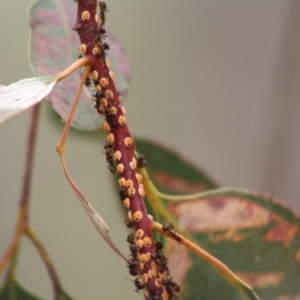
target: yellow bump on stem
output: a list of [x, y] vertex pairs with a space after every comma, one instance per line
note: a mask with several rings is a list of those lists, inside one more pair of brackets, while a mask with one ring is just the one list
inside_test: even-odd
[[114, 159], [118, 161], [120, 161], [122, 156], [122, 154], [118, 149], [114, 154]]
[[101, 91], [102, 89], [100, 85], [96, 85], [96, 89], [97, 91]]
[[134, 156], [132, 159], [132, 160], [137, 167], [137, 160]]
[[148, 214], [148, 218], [151, 220], [153, 220], [153, 216], [150, 214]]
[[145, 260], [146, 262], [151, 260], [151, 253], [149, 252], [145, 254], [145, 258], [146, 256]]
[[151, 269], [150, 268], [148, 272], [148, 276], [150, 279], [154, 279], [157, 275], [157, 273], [156, 269], [152, 268]]
[[129, 164], [129, 165], [132, 170], [135, 170], [136, 168], [136, 163], [133, 161], [132, 160]]
[[141, 254], [139, 257], [139, 262], [143, 262], [142, 263], [146, 262], [146, 254]]
[[100, 48], [96, 46], [96, 47], [93, 48], [92, 52], [94, 56], [97, 56], [101, 54], [101, 49]]
[[127, 215], [127, 219], [131, 221], [133, 220], [131, 211], [128, 211]]
[[110, 115], [116, 115], [117, 111], [116, 107], [112, 106], [113, 107], [110, 107], [109, 111]]
[[169, 300], [170, 298], [170, 297], [167, 291], [164, 291], [162, 294], [162, 299], [165, 300]]
[[102, 105], [101, 104], [98, 110], [98, 111], [100, 114], [104, 114], [105, 110], [104, 106]]
[[161, 279], [157, 278], [155, 281], [155, 286], [158, 287], [162, 287], [163, 286], [162, 283]]
[[110, 144], [113, 144], [115, 139], [114, 135], [115, 134], [111, 133], [109, 135], [108, 133], [107, 140]]
[[[133, 197], [135, 195], [136, 191], [134, 187], [129, 187], [127, 191], [127, 193], [129, 197]], [[123, 166], [124, 168], [124, 165]]]
[[128, 137], [124, 138], [124, 143], [126, 147], [131, 147], [133, 143], [133, 141], [131, 137]]
[[109, 72], [109, 74], [112, 80], [115, 80], [116, 76], [114, 72]]
[[119, 174], [123, 173], [124, 169], [124, 165], [121, 163], [120, 162], [117, 166], [117, 171]]
[[133, 219], [136, 223], [137, 222], [141, 221], [143, 215], [142, 215], [141, 211], [135, 211], [133, 214]]
[[107, 99], [112, 98], [113, 98], [113, 92], [110, 90], [106, 90], [105, 92], [105, 96]]
[[92, 78], [95, 80], [99, 79], [98, 78], [98, 73], [95, 69], [92, 73]]
[[99, 15], [100, 14], [95, 14], [95, 22], [99, 24], [100, 22], [101, 24], [101, 19]]
[[137, 247], [138, 249], [139, 247], [139, 249], [143, 247], [143, 241], [140, 239], [138, 239], [135, 243]]
[[122, 106], [121, 108], [123, 115], [126, 115], [126, 111], [125, 107]]
[[109, 69], [111, 66], [112, 65], [110, 60], [106, 59], [106, 65]]
[[134, 185], [132, 180], [130, 179], [129, 178], [126, 182], [126, 187], [129, 187], [127, 188], [132, 187], [134, 186], [132, 185]]
[[126, 186], [126, 179], [123, 177], [121, 177], [118, 181], [120, 186]]
[[143, 240], [143, 243], [145, 247], [150, 247], [152, 245], [152, 241], [149, 237], [145, 237]]
[[103, 124], [103, 128], [104, 130], [109, 132], [110, 130], [110, 124], [109, 126], [108, 122], [104, 122]]
[[138, 229], [135, 234], [137, 238], [141, 239], [144, 235], [144, 230], [140, 229]]
[[138, 182], [142, 182], [143, 178], [142, 175], [141, 175], [138, 173], [136, 173], [135, 176]]
[[84, 21], [86, 21], [90, 19], [90, 13], [87, 11], [83, 11], [81, 15], [81, 19]]
[[104, 106], [102, 107], [107, 107], [108, 106], [108, 102], [106, 98], [102, 97], [104, 98], [101, 98], [100, 103]]
[[145, 195], [145, 191], [143, 187], [139, 187], [138, 191], [141, 197], [144, 197]]
[[127, 208], [130, 208], [130, 202], [129, 198], [125, 198], [123, 201], [123, 205]]
[[102, 77], [99, 82], [102, 87], [107, 87], [108, 85], [108, 80], [104, 77]]
[[148, 276], [145, 272], [142, 276], [142, 281], [146, 284], [148, 281]]
[[81, 54], [84, 55], [86, 54], [87, 48], [86, 44], [82, 43], [84, 44], [81, 44], [79, 49]]
[[125, 125], [126, 123], [126, 118], [122, 115], [120, 115], [118, 121], [120, 125]]

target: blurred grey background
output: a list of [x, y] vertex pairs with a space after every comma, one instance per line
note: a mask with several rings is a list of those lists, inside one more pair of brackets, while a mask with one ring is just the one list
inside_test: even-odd
[[[273, 195], [282, 199], [290, 206], [299, 211], [300, 179], [300, 84], [300, 0], [175, 0], [127, 1], [106, 0], [109, 10], [107, 25], [127, 51], [132, 70], [132, 79], [130, 91], [125, 101], [129, 124], [133, 133], [159, 141], [180, 152], [190, 161], [203, 168], [223, 186], [241, 187]], [[66, 181], [55, 148], [60, 136], [62, 126], [53, 123], [53, 118], [49, 118], [48, 106], [44, 104], [40, 121], [32, 193], [31, 221], [52, 256], [64, 287], [76, 299], [140, 299], [141, 295], [135, 294], [131, 279], [121, 259], [113, 253], [98, 235]], [[126, 232], [118, 201], [112, 191], [111, 177], [106, 170], [105, 158], [102, 152], [102, 137], [91, 139], [83, 134], [71, 134], [68, 140], [66, 151], [67, 162], [73, 177], [109, 225], [112, 238], [123, 252], [127, 253]], [[28, 123], [30, 114], [27, 112], [0, 127], [1, 145], [0, 149], [1, 195], [0, 226], [0, 255], [2, 255], [13, 233], [23, 173]], [[1, 62], [0, 83], [4, 85], [32, 76], [28, 61], [28, 39], [29, 31], [27, 11], [29, 0], [1, 0]], [[18, 277], [22, 284], [44, 299], [52, 299], [51, 286], [44, 268], [34, 248], [25, 238], [22, 244]]]

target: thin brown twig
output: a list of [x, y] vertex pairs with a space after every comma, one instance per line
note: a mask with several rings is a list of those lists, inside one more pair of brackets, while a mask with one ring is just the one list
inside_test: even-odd
[[26, 164], [24, 177], [23, 182], [22, 194], [20, 202], [20, 205], [23, 209], [24, 213], [23, 217], [25, 222], [29, 222], [29, 207], [31, 187], [33, 165], [34, 161], [36, 140], [38, 128], [38, 124], [40, 108], [40, 104], [38, 104], [33, 107], [30, 126], [28, 139], [28, 143], [26, 157]]
[[29, 223], [29, 209], [33, 167], [34, 161], [36, 140], [37, 136], [38, 124], [40, 109], [40, 104], [38, 104], [33, 107], [29, 129], [27, 150], [26, 155], [26, 160], [21, 197], [19, 204], [19, 209], [15, 233], [9, 245], [0, 262], [0, 275], [9, 261], [12, 262], [8, 271], [8, 275], [11, 279], [15, 277], [19, 244], [24, 233], [33, 243], [37, 249], [47, 269], [53, 285], [55, 295], [55, 299], [60, 299], [63, 295], [63, 290], [53, 264], [48, 253], [36, 234], [30, 226]]
[[[0, 262], [0, 275], [7, 263], [11, 260], [12, 256], [16, 256], [18, 246], [22, 236], [28, 224], [29, 217], [28, 208], [29, 210], [30, 190], [32, 178], [32, 172], [34, 159], [36, 139], [37, 133], [38, 123], [40, 108], [40, 104], [38, 104], [33, 107], [30, 122], [27, 147], [26, 158], [25, 170], [23, 179], [23, 183], [21, 197], [19, 204], [19, 210], [16, 227], [15, 234], [10, 243]], [[11, 268], [10, 272], [12, 272], [15, 266], [16, 259], [14, 259]]]
[[56, 271], [53, 263], [46, 249], [34, 231], [30, 226], [28, 226], [25, 232], [26, 235], [34, 245], [38, 251], [42, 260], [44, 263], [52, 282], [53, 289], [55, 294], [55, 299], [59, 299], [59, 297], [63, 296], [63, 289], [60, 283], [58, 275]]

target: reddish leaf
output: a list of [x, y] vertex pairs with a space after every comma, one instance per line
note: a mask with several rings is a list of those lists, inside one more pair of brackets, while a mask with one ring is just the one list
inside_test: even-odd
[[[247, 283], [252, 286], [262, 299], [298, 299], [300, 295], [300, 218], [281, 203], [269, 196], [256, 194], [249, 191], [220, 189], [196, 195], [187, 199], [183, 196], [180, 201], [180, 196], [172, 201], [172, 197], [166, 199], [160, 198], [167, 210], [171, 212], [178, 220], [177, 227], [188, 231], [192, 236], [195, 242], [224, 263], [238, 276]], [[224, 279], [210, 266], [185, 250], [179, 244], [167, 242], [169, 246], [167, 250], [171, 268], [175, 269], [174, 276], [185, 288], [183, 294], [183, 299], [214, 298], [221, 292], [229, 295], [227, 299], [241, 299], [237, 292], [224, 284]], [[180, 257], [183, 258], [182, 265], [179, 270], [177, 262]], [[195, 284], [194, 277], [198, 278], [201, 283]]]
[[[159, 201], [167, 212], [172, 214], [177, 221], [175, 227], [190, 233], [194, 241], [208, 252], [223, 262], [239, 277], [253, 287], [262, 300], [295, 300], [300, 299], [300, 217], [279, 201], [269, 196], [246, 191], [222, 189], [203, 192], [216, 186], [203, 172], [196, 170], [194, 166], [168, 149], [156, 144], [136, 139], [137, 150], [146, 155], [147, 167], [150, 177], [161, 190], [171, 192], [179, 196], [160, 196]], [[186, 300], [203, 299], [226, 299], [234, 300], [243, 299], [241, 295], [210, 265], [177, 243], [170, 240], [165, 240], [165, 250], [174, 279], [182, 286], [182, 298]], [[187, 196], [180, 196], [183, 192], [191, 194], [195, 191], [197, 186], [200, 193]], [[162, 214], [157, 217], [161, 223], [169, 223]]]
[[[78, 49], [80, 44], [78, 36], [76, 32], [72, 30], [76, 20], [76, 5], [73, 1], [67, 0], [54, 1], [44, 0], [40, 0], [32, 6], [30, 14], [31, 20], [32, 33], [30, 45], [31, 47], [31, 60], [33, 68], [38, 75], [45, 75], [57, 73], [71, 64], [78, 58]], [[80, 73], [75, 73], [59, 83], [49, 97], [49, 99], [53, 107], [63, 120], [67, 118], [76, 89], [79, 83]], [[102, 120], [99, 115], [93, 107], [91, 92], [85, 87], [83, 92], [73, 120], [72, 126], [78, 129], [85, 130], [95, 130], [101, 126]], [[129, 84], [129, 66], [127, 58], [118, 42], [108, 33], [107, 41], [111, 48], [108, 57], [112, 62], [112, 70], [116, 75], [116, 84], [123, 95], [127, 91]]]

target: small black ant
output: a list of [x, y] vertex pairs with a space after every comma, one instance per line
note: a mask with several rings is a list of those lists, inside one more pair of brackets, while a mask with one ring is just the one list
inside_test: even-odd
[[101, 1], [97, 4], [99, 4], [100, 10], [102, 12], [108, 12], [106, 3], [103, 1]]
[[[108, 169], [109, 169], [111, 173], [116, 174], [117, 170], [115, 164], [114, 166], [114, 162], [112, 154], [112, 145], [106, 144], [104, 146], [104, 152], [106, 156], [106, 160], [108, 163]], [[100, 101], [97, 98], [98, 102]]]
[[110, 50], [109, 44], [107, 43], [103, 43], [103, 45], [102, 45], [105, 51], [106, 50]]
[[176, 283], [173, 281], [171, 277], [166, 277], [162, 279], [162, 283], [165, 285], [167, 290], [170, 295], [174, 294], [173, 293], [173, 292], [178, 293], [180, 292], [180, 286]]
[[138, 154], [136, 158], [137, 160], [137, 168], [142, 168], [146, 166], [146, 164], [147, 164], [143, 154]]
[[106, 112], [106, 120], [109, 124], [110, 125], [114, 128], [117, 128], [118, 127], [118, 123], [115, 120], [115, 115], [110, 114], [110, 113], [107, 109]]
[[138, 274], [138, 271], [135, 269], [130, 269], [129, 271], [130, 275], [135, 276], [139, 275]]
[[136, 257], [138, 253], [138, 249], [135, 244], [131, 244], [129, 247], [129, 249], [131, 253], [132, 256], [135, 257]]
[[101, 25], [102, 27], [105, 23], [106, 18], [105, 17], [105, 12], [108, 12], [106, 3], [102, 1], [99, 2], [100, 13], [101, 21]]
[[137, 277], [134, 281], [134, 282], [136, 289], [135, 291], [137, 292], [137, 291], [145, 288], [145, 284], [142, 283], [142, 281], [141, 283]]
[[137, 268], [139, 263], [138, 262], [137, 260], [133, 260], [129, 261], [129, 263], [127, 267], [132, 269], [133, 268]]
[[109, 150], [112, 151], [113, 146], [114, 145], [107, 142], [105, 142], [104, 147], [105, 150], [111, 149]]
[[126, 241], [131, 244], [134, 244], [134, 234], [132, 233], [130, 233], [127, 237]]
[[160, 250], [163, 249], [163, 243], [161, 241], [157, 240], [155, 243], [155, 247], [158, 252]]
[[128, 228], [132, 228], [134, 226], [134, 222], [132, 220], [126, 219], [125, 218], [125, 222], [124, 222]]
[[94, 108], [96, 108], [97, 112], [99, 110], [101, 103], [100, 105], [100, 100], [99, 99], [95, 99], [95, 103]]
[[92, 95], [97, 98], [102, 98], [104, 96], [104, 92], [101, 90], [99, 91], [95, 91]]
[[174, 230], [174, 226], [171, 222], [168, 226], [168, 224], [164, 224], [162, 227], [162, 229], [165, 233], [166, 231], [167, 236], [171, 237], [178, 242], [182, 241], [181, 240], [181, 239], [180, 235]]
[[116, 167], [112, 165], [108, 165], [108, 167], [109, 171], [113, 174], [116, 174], [117, 172], [117, 171]]
[[120, 187], [119, 187], [118, 191], [119, 195], [121, 198], [121, 200], [124, 200], [127, 196], [127, 187], [122, 186]]

